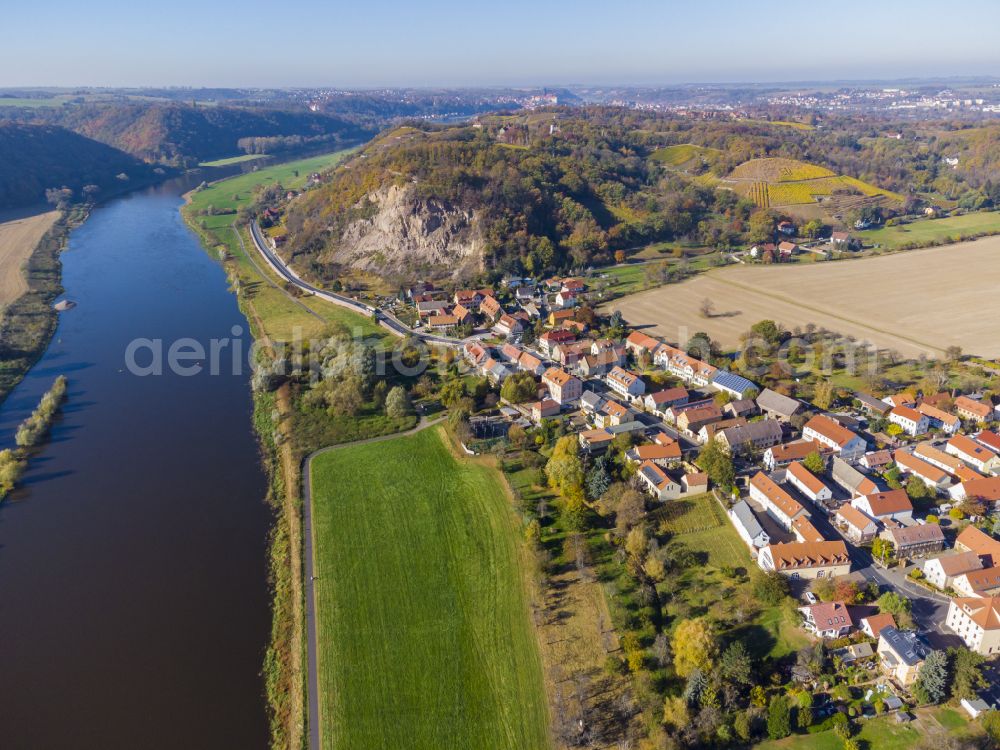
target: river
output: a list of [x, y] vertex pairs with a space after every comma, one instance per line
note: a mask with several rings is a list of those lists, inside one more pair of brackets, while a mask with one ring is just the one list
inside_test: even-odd
[[47, 445], [32, 460], [23, 486], [0, 506], [0, 746], [6, 749], [266, 748], [268, 736], [261, 667], [270, 627], [266, 542], [271, 516], [263, 500], [267, 488], [252, 430], [249, 375], [232, 373], [138, 377], [125, 370], [125, 347], [136, 337], [199, 340], [230, 337], [233, 326], [248, 330], [222, 268], [203, 250], [178, 213], [184, 182], [176, 181], [108, 202], [74, 232], [62, 257], [65, 294], [80, 305], [62, 315], [49, 350], [0, 409], [0, 447], [12, 446], [14, 430], [59, 373], [69, 377], [68, 401]]

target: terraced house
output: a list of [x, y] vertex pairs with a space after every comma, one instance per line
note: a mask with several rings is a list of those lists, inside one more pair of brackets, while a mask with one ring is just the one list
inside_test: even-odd
[[624, 398], [631, 400], [640, 396], [645, 392], [645, 384], [639, 376], [623, 368], [616, 366], [607, 374], [606, 381], [610, 388]]

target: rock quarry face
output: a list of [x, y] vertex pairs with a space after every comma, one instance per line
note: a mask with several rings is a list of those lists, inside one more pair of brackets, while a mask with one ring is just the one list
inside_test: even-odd
[[370, 193], [366, 199], [375, 207], [368, 218], [356, 219], [348, 225], [339, 239], [332, 242], [327, 260], [373, 273], [418, 274], [431, 271], [458, 276], [478, 271], [481, 267], [483, 243], [479, 235], [476, 212], [455, 207], [437, 199], [425, 199], [418, 196], [412, 185], [391, 185]]

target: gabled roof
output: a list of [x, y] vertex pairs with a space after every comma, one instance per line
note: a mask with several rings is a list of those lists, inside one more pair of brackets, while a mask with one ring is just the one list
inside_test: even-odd
[[756, 384], [746, 378], [727, 371], [723, 371], [718, 373], [712, 382], [716, 386], [720, 388], [726, 388], [741, 393], [757, 388]]
[[979, 479], [974, 479], [964, 482], [963, 486], [965, 490], [966, 497], [979, 499], [988, 502], [996, 502], [1000, 501], [1000, 477], [992, 476]]
[[886, 530], [896, 547], [905, 547], [911, 545], [935, 542], [944, 542], [944, 532], [938, 524], [917, 525], [898, 528], [891, 527]]
[[824, 415], [816, 415], [805, 424], [804, 429], [810, 429], [826, 438], [842, 448], [858, 437], [855, 433], [843, 426], [833, 419]]
[[645, 479], [659, 489], [663, 489], [672, 485], [676, 484], [662, 469], [651, 461], [645, 461], [640, 466], [638, 471]]
[[856, 392], [853, 397], [860, 402], [866, 409], [882, 414], [886, 414], [892, 408], [890, 404], [869, 394], [861, 392]]
[[776, 392], [766, 387], [757, 397], [756, 402], [762, 411], [774, 413], [786, 418], [793, 416], [802, 406], [802, 402]]
[[926, 416], [930, 419], [949, 425], [956, 425], [960, 423], [959, 417], [948, 413], [923, 400], [918, 406], [918, 411]]
[[983, 445], [970, 438], [965, 435], [957, 434], [950, 438], [948, 442], [949, 446], [965, 455], [970, 457], [978, 461], [985, 462], [995, 458], [997, 454], [987, 448]]
[[825, 541], [825, 537], [817, 530], [810, 520], [808, 516], [801, 516], [792, 521], [792, 528], [798, 538], [806, 542], [820, 542]]
[[814, 622], [818, 630], [837, 629], [845, 627], [851, 628], [854, 624], [847, 606], [842, 602], [821, 602], [814, 605], [800, 608], [808, 613], [808, 617]]
[[729, 427], [721, 431], [727, 444], [731, 446], [739, 446], [752, 443], [756, 441], [776, 441], [782, 437], [782, 429], [780, 424], [774, 420], [765, 419], [758, 421]]
[[897, 489], [884, 492], [878, 492], [864, 496], [868, 503], [874, 515], [879, 516], [887, 515], [895, 513], [901, 513], [914, 510], [912, 504], [905, 490], [901, 489]]
[[769, 552], [776, 570], [787, 570], [835, 565], [847, 565], [850, 561], [845, 543], [841, 541], [827, 541], [823, 542], [796, 542], [770, 545], [766, 548]]
[[629, 451], [629, 458], [640, 461], [672, 460], [681, 458], [681, 447], [675, 440], [669, 445], [647, 444], [636, 446]]
[[684, 387], [676, 387], [661, 390], [647, 395], [646, 399], [650, 400], [657, 406], [667, 403], [670, 403], [689, 398], [689, 392]]
[[895, 628], [896, 624], [892, 613], [881, 613], [861, 619], [862, 624], [866, 624], [873, 635], [873, 637], [878, 638], [882, 630], [887, 627]]
[[615, 381], [619, 383], [627, 388], [639, 381], [639, 376], [616, 365], [607, 375], [607, 379]]
[[858, 494], [867, 495], [878, 491], [878, 487], [872, 480], [843, 460], [835, 456], [832, 463], [831, 475], [836, 482]]
[[898, 449], [894, 454], [894, 460], [901, 467], [911, 472], [919, 475], [937, 484], [947, 480], [948, 476], [946, 472], [938, 467], [931, 464], [914, 455]]
[[947, 467], [947, 470], [954, 473], [964, 466], [961, 460], [954, 456], [946, 453], [938, 449], [930, 442], [920, 442], [914, 449], [914, 455], [929, 462], [934, 461]]
[[895, 654], [898, 659], [908, 666], [917, 666], [925, 659], [929, 650], [916, 634], [908, 631], [901, 631], [893, 627], [884, 627], [880, 633], [880, 646], [884, 643]]
[[626, 341], [629, 345], [633, 347], [645, 349], [651, 352], [661, 345], [659, 341], [645, 334], [638, 331], [634, 331], [629, 334]]
[[851, 505], [846, 503], [838, 509], [837, 514], [842, 520], [855, 528], [862, 533], [866, 528], [876, 525], [874, 521], [862, 512]]
[[890, 413], [890, 416], [895, 416], [918, 424], [924, 417], [921, 413], [914, 409], [907, 406], [901, 405], [894, 407]]
[[956, 548], [968, 550], [988, 559], [990, 565], [1000, 567], [1000, 542], [974, 526], [968, 525], [958, 536], [955, 543]]
[[962, 395], [957, 397], [954, 401], [954, 405], [956, 409], [966, 411], [982, 418], [986, 418], [990, 416], [993, 411], [992, 405]]
[[732, 506], [730, 511], [739, 521], [750, 537], [752, 539], [757, 537], [763, 530], [756, 516], [753, 512], [749, 505], [745, 500], [741, 500]]
[[543, 376], [543, 381], [553, 383], [562, 387], [576, 378], [560, 368], [553, 367], [546, 370]]
[[968, 598], [956, 598], [952, 600], [955, 605], [965, 612], [974, 623], [984, 630], [1000, 630], [1000, 597], [970, 597]]
[[961, 577], [964, 577], [970, 589], [975, 592], [981, 592], [1000, 588], [1000, 568], [995, 568], [994, 567], [977, 569], [965, 572]]
[[945, 575], [951, 577], [974, 570], [982, 569], [983, 565], [981, 558], [975, 551], [967, 551], [955, 554], [947, 555], [932, 559], [939, 561], [938, 562]]
[[769, 449], [774, 461], [781, 463], [794, 460], [800, 460], [814, 452], [822, 453], [824, 446], [817, 441], [811, 440], [803, 440], [774, 446]]
[[992, 431], [984, 430], [977, 435], [975, 439], [983, 445], [995, 451], [1000, 452], [1000, 435]]
[[789, 518], [791, 518], [805, 510], [804, 506], [795, 499], [763, 472], [757, 472], [750, 481], [755, 488], [767, 497], [770, 502]]

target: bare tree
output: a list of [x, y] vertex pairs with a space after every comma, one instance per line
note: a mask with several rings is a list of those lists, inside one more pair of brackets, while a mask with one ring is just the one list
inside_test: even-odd
[[709, 318], [713, 317], [714, 311], [714, 304], [712, 300], [706, 297], [701, 302], [699, 308], [699, 315], [704, 318]]

